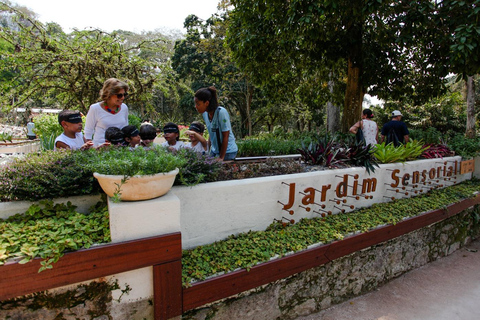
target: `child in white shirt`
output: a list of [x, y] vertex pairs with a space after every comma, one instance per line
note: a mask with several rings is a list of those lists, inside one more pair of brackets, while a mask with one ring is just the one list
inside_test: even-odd
[[162, 146], [167, 147], [170, 151], [177, 150], [178, 150], [183, 147], [186, 147], [184, 143], [180, 141], [179, 140], [180, 133], [178, 125], [175, 124], [171, 122], [170, 122], [165, 125], [163, 129], [165, 141], [162, 145]]
[[205, 130], [205, 126], [201, 123], [197, 121], [193, 121], [195, 122], [192, 122], [189, 128], [185, 133], [185, 134], [189, 136], [190, 142], [186, 144], [186, 147], [190, 148], [200, 153], [205, 154], [207, 150], [207, 146], [208, 142], [207, 141], [203, 136], [204, 130]]
[[59, 113], [58, 118], [59, 123], [62, 127], [64, 131], [61, 135], [56, 138], [54, 144], [54, 150], [63, 149], [68, 149], [75, 150], [79, 149], [83, 150], [91, 148], [93, 145], [93, 141], [87, 141], [84, 137], [82, 133], [82, 114], [78, 111], [68, 110], [64, 110]]

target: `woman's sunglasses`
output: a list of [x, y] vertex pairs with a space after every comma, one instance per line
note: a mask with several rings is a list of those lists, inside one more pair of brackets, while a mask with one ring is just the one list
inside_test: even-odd
[[119, 94], [115, 94], [118, 99], [122, 99], [123, 97], [127, 98], [128, 97], [128, 93], [122, 93], [124, 94], [120, 93]]

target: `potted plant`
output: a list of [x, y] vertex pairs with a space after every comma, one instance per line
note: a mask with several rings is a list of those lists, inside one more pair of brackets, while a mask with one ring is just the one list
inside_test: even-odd
[[179, 171], [179, 168], [185, 164], [186, 160], [176, 156], [162, 147], [158, 147], [147, 150], [141, 147], [134, 150], [122, 147], [111, 147], [105, 150], [87, 150], [84, 160], [106, 194], [115, 200], [132, 201], [152, 199], [166, 194], [171, 188]]

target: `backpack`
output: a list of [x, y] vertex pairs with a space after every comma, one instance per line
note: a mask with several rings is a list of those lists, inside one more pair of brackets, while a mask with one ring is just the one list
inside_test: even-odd
[[399, 140], [397, 135], [396, 134], [395, 129], [392, 127], [389, 131], [386, 137], [386, 144], [393, 143], [394, 146], [397, 147], [401, 144]]

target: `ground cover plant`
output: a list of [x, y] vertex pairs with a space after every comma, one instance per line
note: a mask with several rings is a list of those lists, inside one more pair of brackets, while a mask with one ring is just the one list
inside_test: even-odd
[[[268, 261], [276, 256], [280, 257], [288, 253], [306, 249], [310, 245], [329, 242], [342, 239], [347, 235], [371, 230], [385, 224], [395, 224], [406, 218], [415, 216], [426, 211], [437, 209], [472, 196], [480, 191], [480, 180], [471, 180], [461, 184], [441, 189], [434, 190], [427, 194], [406, 199], [395, 200], [387, 203], [380, 203], [345, 214], [337, 214], [322, 218], [304, 219], [295, 224], [276, 221], [266, 231], [253, 231], [231, 236], [225, 240], [183, 251], [182, 263], [183, 267], [182, 281], [184, 286], [188, 287], [192, 282], [203, 280], [210, 276], [228, 272], [241, 268], [248, 269], [257, 264]], [[476, 221], [480, 221], [480, 217], [476, 212]]]
[[0, 220], [0, 265], [11, 259], [18, 260], [21, 265], [35, 258], [42, 258], [40, 271], [51, 268], [54, 263], [67, 252], [91, 247], [94, 243], [110, 243], [110, 235], [108, 209], [105, 202], [98, 204], [90, 209], [90, 214], [83, 214], [75, 211], [76, 207], [69, 202], [65, 204], [55, 204], [49, 200], [44, 200], [38, 204], [34, 204], [23, 214], [17, 214], [4, 220]]

